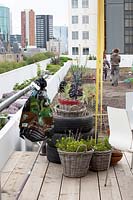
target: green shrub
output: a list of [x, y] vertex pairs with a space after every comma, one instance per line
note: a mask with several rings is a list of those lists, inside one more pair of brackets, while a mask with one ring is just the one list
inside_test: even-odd
[[52, 73], [50, 74], [54, 74], [62, 67], [60, 65], [50, 64], [48, 64], [46, 70], [48, 70]]
[[44, 54], [47, 58], [51, 58], [55, 56], [53, 52], [45, 52]]
[[37, 62], [47, 59], [51, 57], [53, 57], [54, 54], [50, 52], [46, 52], [44, 53], [40, 53], [33, 55], [35, 56], [29, 57], [23, 56], [23, 59], [25, 60], [18, 62], [1, 62], [0, 65], [0, 75], [1, 73], [5, 73], [5, 72], [13, 70], [24, 66], [27, 65]]

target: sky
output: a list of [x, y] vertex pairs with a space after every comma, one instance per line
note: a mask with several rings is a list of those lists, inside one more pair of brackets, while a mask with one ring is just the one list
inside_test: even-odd
[[57, 26], [68, 25], [68, 0], [0, 0], [0, 5], [6, 6], [9, 7], [12, 14], [12, 33], [15, 34], [20, 34], [21, 32], [21, 11], [23, 11], [25, 9], [32, 9], [35, 11], [35, 15], [39, 14], [48, 15], [53, 15], [53, 22], [54, 26]]

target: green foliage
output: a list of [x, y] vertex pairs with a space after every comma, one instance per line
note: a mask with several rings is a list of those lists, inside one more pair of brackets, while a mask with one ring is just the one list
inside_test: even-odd
[[66, 62], [71, 59], [67, 57], [52, 57], [51, 61], [51, 65], [52, 64], [58, 65], [56, 64], [63, 66], [65, 61]]
[[40, 61], [47, 59], [46, 55], [43, 53], [39, 53], [35, 54], [35, 55], [31, 57], [27, 57], [26, 60], [27, 65]]
[[22, 62], [1, 62], [0, 65], [0, 74], [3, 73], [4, 73], [8, 71], [16, 69], [26, 65], [25, 61], [20, 61]]
[[70, 152], [83, 152], [87, 150], [87, 151], [92, 149], [92, 144], [91, 140], [86, 140], [80, 139], [82, 140], [77, 140], [71, 137], [63, 137], [59, 140], [57, 140], [56, 145], [57, 148], [63, 151]]
[[60, 61], [67, 62], [69, 60], [73, 60], [71, 58], [67, 57], [60, 57]]
[[13, 88], [14, 91], [15, 89], [15, 91], [24, 89], [26, 87], [31, 84], [31, 82], [35, 80], [36, 78], [35, 76], [34, 78], [27, 80], [26, 80], [22, 83], [18, 84], [20, 83], [16, 83]]
[[51, 58], [55, 56], [53, 52], [45, 52], [44, 54], [47, 58]]
[[104, 137], [103, 139], [101, 138], [99, 138], [97, 144], [94, 145], [94, 150], [97, 151], [103, 151], [110, 150], [111, 149], [111, 145], [109, 144], [108, 137]]
[[27, 65], [37, 62], [41, 61], [42, 60], [49, 59], [47, 58], [53, 57], [54, 54], [50, 52], [46, 52], [44, 53], [40, 53], [33, 55], [35, 56], [29, 57], [23, 56], [23, 59], [25, 60], [18, 62], [1, 62], [0, 65], [0, 74], [2, 73], [6, 73], [5, 72], [13, 70], [24, 66]]
[[96, 60], [96, 56], [92, 55], [89, 55], [88, 59], [91, 60]]
[[64, 88], [64, 97], [67, 98], [71, 98], [69, 97], [69, 93], [71, 86], [71, 84], [69, 82]]
[[8, 118], [7, 114], [0, 114], [0, 129], [2, 129], [7, 122], [8, 121], [7, 116]]
[[54, 74], [62, 67], [60, 65], [50, 64], [48, 64], [46, 68], [46, 70], [48, 70], [52, 73], [50, 74]]
[[90, 101], [95, 101], [95, 98], [96, 90], [94, 85], [83, 85], [83, 97], [82, 95], [81, 99], [84, 103], [89, 104]]
[[40, 77], [42, 73], [40, 64], [38, 62], [37, 64], [37, 76]]

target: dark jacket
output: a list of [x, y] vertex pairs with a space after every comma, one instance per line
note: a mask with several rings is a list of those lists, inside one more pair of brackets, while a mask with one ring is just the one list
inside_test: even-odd
[[121, 60], [120, 55], [117, 53], [112, 53], [111, 57], [110, 62], [112, 66], [119, 66], [119, 64]]

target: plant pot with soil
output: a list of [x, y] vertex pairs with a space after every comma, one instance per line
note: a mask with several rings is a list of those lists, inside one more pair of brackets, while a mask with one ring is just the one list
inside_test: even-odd
[[113, 166], [114, 166], [122, 159], [123, 155], [123, 154], [120, 150], [114, 149], [112, 149], [112, 153], [110, 165]]
[[91, 158], [93, 153], [91, 142], [91, 140], [86, 141], [84, 140], [75, 140], [74, 138], [70, 137], [65, 137], [67, 138], [62, 138], [62, 139], [57, 141], [56, 145], [58, 149], [57, 149], [58, 151], [62, 166], [63, 166], [63, 174], [68, 177], [82, 177], [86, 175], [87, 175]]
[[96, 144], [94, 144], [94, 151], [90, 164], [90, 170], [95, 171], [100, 171], [107, 170], [109, 162], [110, 162], [112, 152], [111, 147], [111, 146], [108, 141], [108, 138], [106, 137], [102, 139], [99, 138]]

